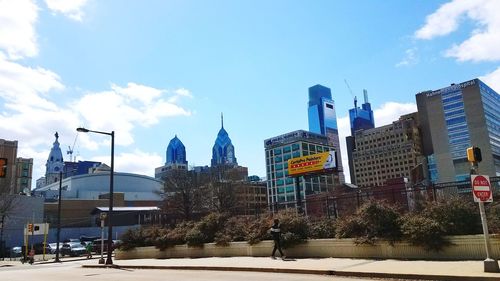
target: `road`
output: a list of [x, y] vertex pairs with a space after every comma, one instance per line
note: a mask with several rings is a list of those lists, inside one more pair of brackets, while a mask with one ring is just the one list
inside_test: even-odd
[[100, 269], [88, 268], [82, 268], [81, 265], [90, 262], [86, 260], [68, 262], [30, 265], [27, 264], [8, 267], [0, 267], [0, 280], [11, 281], [25, 281], [29, 280], [44, 281], [79, 281], [83, 280], [88, 281], [96, 280], [117, 281], [146, 281], [169, 280], [176, 281], [180, 280], [189, 281], [232, 281], [236, 280], [241, 281], [307, 281], [372, 281], [375, 279], [357, 278], [352, 278], [328, 276], [299, 274], [244, 272], [214, 271], [184, 270], [138, 270], [104, 268]]

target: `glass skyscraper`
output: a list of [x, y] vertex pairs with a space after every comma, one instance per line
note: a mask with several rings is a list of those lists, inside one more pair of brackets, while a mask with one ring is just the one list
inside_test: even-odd
[[188, 165], [188, 163], [186, 159], [186, 151], [185, 147], [182, 142], [178, 139], [177, 134], [169, 143], [169, 144], [166, 151], [166, 165], [173, 164], [181, 164]]
[[318, 84], [309, 88], [308, 116], [309, 126], [309, 131], [315, 133], [323, 135], [327, 137], [329, 143], [337, 153], [339, 172], [339, 178], [341, 183], [344, 183], [344, 176], [342, 170], [342, 163], [339, 138], [336, 114], [334, 100], [333, 102], [330, 88]]
[[466, 149], [471, 146], [478, 146], [482, 152], [482, 161], [479, 165], [479, 173], [494, 176], [500, 175], [500, 95], [479, 79], [474, 79], [462, 83], [456, 84], [437, 90], [418, 93], [416, 97], [419, 115], [422, 127], [422, 131], [424, 154], [428, 159], [431, 177], [434, 182], [447, 182], [464, 180], [469, 178], [470, 165], [467, 161]]
[[213, 147], [212, 152], [211, 166], [214, 167], [220, 165], [237, 166], [237, 160], [235, 156], [235, 151], [232, 142], [223, 126], [223, 117], [221, 114], [221, 128], [218, 134]]
[[368, 95], [366, 90], [363, 90], [364, 96], [364, 102], [361, 108], [357, 106], [357, 99], [355, 96], [354, 103], [354, 108], [350, 109], [349, 112], [351, 136], [346, 137], [346, 145], [348, 157], [348, 161], [350, 174], [351, 183], [357, 184], [355, 174], [353, 154], [356, 148], [355, 142], [355, 132], [362, 129], [364, 130], [371, 129], [375, 127], [374, 118], [373, 112], [371, 108], [371, 105], [368, 101]]
[[[334, 148], [330, 146], [326, 136], [301, 130], [291, 132], [264, 140], [266, 164], [267, 180], [268, 201], [271, 211], [275, 212], [281, 209], [290, 208], [296, 208], [300, 201], [304, 210], [307, 210], [307, 195], [333, 191], [334, 186], [339, 183], [335, 178], [337, 176], [333, 174], [327, 174], [319, 176], [302, 176], [294, 178], [288, 176], [288, 160], [292, 158], [300, 157], [322, 152], [330, 151]], [[300, 181], [298, 191], [296, 180]]]

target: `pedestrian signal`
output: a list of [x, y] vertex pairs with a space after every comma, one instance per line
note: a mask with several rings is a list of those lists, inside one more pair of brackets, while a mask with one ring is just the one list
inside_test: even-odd
[[482, 157], [480, 148], [474, 146], [472, 147], [467, 148], [467, 160], [470, 162], [476, 162], [478, 163], [482, 161]]

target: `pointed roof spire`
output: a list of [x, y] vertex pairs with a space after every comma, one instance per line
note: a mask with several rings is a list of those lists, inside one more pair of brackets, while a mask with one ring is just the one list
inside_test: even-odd
[[223, 114], [221, 111], [221, 127], [224, 128], [223, 125]]
[[54, 135], [56, 139], [57, 142], [59, 136], [57, 130], [55, 134], [56, 135]]

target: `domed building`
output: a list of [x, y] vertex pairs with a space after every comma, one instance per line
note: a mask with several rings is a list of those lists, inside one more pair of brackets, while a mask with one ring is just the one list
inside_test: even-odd
[[235, 156], [235, 152], [234, 147], [231, 140], [228, 135], [227, 131], [224, 129], [223, 122], [223, 116], [221, 113], [221, 127], [220, 131], [219, 131], [212, 150], [212, 155], [211, 166], [213, 167], [221, 165], [225, 165], [235, 167], [238, 165], [237, 160]]
[[51, 149], [49, 156], [46, 163], [45, 185], [51, 184], [59, 181], [60, 172], [62, 172], [64, 167], [64, 162], [62, 154], [58, 140], [59, 136], [57, 131], [54, 136], [56, 138]]

